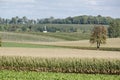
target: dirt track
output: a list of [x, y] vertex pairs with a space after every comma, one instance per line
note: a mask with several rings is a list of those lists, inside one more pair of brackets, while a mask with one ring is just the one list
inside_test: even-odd
[[4, 55], [7, 56], [26, 56], [41, 57], [50, 57], [48, 58], [53, 57], [72, 57], [87, 58], [116, 58], [120, 59], [120, 52], [113, 51], [115, 52], [109, 51], [101, 51], [89, 50], [85, 50], [71, 49], [56, 48], [0, 48], [0, 56]]

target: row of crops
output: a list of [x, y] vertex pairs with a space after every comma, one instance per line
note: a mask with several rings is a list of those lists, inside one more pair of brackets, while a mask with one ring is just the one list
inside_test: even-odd
[[15, 57], [5, 56], [0, 56], [0, 70], [8, 70], [25, 71], [29, 71], [46, 72], [55, 72], [72, 73], [87, 73], [91, 74], [92, 73], [96, 74], [94, 73], [105, 74], [120, 74], [120, 60], [118, 59], [94, 59], [82, 58], [84, 59], [76, 58], [47, 58], [31, 57], [17, 57], [19, 56]]

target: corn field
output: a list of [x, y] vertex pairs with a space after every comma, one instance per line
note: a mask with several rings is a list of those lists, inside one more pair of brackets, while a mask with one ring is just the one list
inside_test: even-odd
[[98, 59], [92, 58], [94, 59], [82, 58], [84, 59], [76, 58], [47, 58], [31, 57], [17, 57], [19, 56], [15, 57], [5, 56], [0, 56], [0, 70], [9, 70], [24, 71], [28, 71], [45, 72], [54, 72], [71, 73], [81, 73], [96, 74], [96, 73], [101, 74], [120, 74], [120, 60], [118, 59]]

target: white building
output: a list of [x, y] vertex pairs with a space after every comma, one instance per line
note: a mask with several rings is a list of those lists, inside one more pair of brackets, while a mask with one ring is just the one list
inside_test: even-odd
[[44, 25], [44, 29], [43, 33], [47, 33], [46, 25], [45, 27]]

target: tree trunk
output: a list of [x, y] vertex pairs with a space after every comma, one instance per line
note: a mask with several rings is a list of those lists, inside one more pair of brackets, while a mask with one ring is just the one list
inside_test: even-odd
[[99, 49], [100, 48], [100, 44], [97, 40], [97, 49]]

